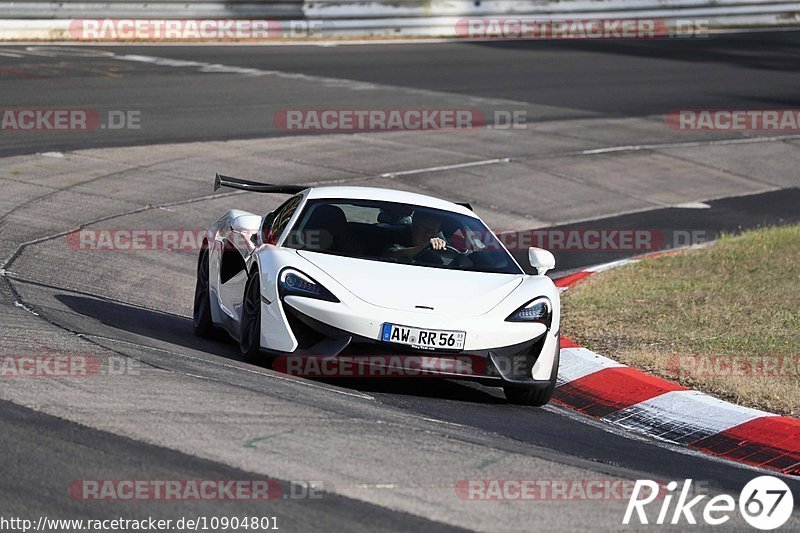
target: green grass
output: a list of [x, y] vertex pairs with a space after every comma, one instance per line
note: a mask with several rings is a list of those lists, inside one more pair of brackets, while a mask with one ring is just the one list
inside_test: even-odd
[[800, 359], [800, 225], [755, 230], [736, 236], [724, 236], [711, 246], [650, 259], [598, 274], [563, 294], [563, 331], [566, 336], [600, 353], [634, 366], [739, 403], [787, 414], [800, 414], [800, 376], [796, 370], [779, 375], [734, 376], [678, 372], [670, 363], [680, 356], [708, 356], [732, 358], [736, 356], [763, 356], [761, 360]]

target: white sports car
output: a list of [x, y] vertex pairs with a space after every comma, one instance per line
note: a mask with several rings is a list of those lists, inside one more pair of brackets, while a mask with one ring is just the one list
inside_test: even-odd
[[[198, 260], [193, 319], [195, 332], [204, 337], [220, 326], [238, 341], [244, 358], [265, 363], [280, 357], [314, 357], [329, 360], [372, 354], [413, 358], [438, 377], [468, 379], [503, 387], [509, 402], [542, 406], [552, 397], [558, 371], [560, 307], [558, 290], [545, 274], [555, 263], [551, 252], [531, 247], [528, 258], [538, 275], [527, 275], [509, 252], [467, 204], [458, 204], [424, 195], [377, 188], [336, 186], [312, 187], [263, 184], [217, 175], [215, 185], [252, 191], [293, 195], [265, 217], [240, 210], [230, 210], [209, 229]], [[454, 359], [472, 361], [470, 366], [431, 364]]]

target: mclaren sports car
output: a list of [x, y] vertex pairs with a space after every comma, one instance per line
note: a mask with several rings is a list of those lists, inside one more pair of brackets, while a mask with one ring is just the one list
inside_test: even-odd
[[289, 195], [279, 207], [264, 215], [233, 209], [224, 214], [205, 234], [198, 262], [193, 318], [195, 334], [208, 337], [215, 330], [224, 330], [239, 344], [242, 355], [251, 362], [267, 365], [282, 362], [284, 368], [306, 368], [296, 362], [314, 361], [314, 368], [345, 368], [341, 362], [393, 362], [427, 376], [471, 380], [503, 388], [509, 402], [540, 406], [551, 400], [559, 367], [560, 323], [559, 292], [545, 272], [555, 267], [552, 253], [535, 247], [528, 250], [531, 274], [527, 274], [506, 247], [469, 206], [419, 194], [372, 187], [272, 185], [218, 175], [214, 187], [230, 187], [254, 192]]

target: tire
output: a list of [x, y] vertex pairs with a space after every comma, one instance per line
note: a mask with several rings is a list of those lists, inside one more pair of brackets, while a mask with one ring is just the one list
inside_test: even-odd
[[550, 378], [548, 384], [545, 388], [523, 387], [517, 387], [508, 385], [503, 387], [508, 402], [514, 404], [538, 407], [544, 406], [551, 400], [557, 383], [558, 369], [560, 362], [560, 338], [559, 336], [557, 351], [554, 360]]
[[257, 273], [250, 276], [247, 281], [243, 299], [242, 312], [242, 317], [240, 323], [240, 352], [245, 360], [252, 363], [262, 363], [260, 342], [261, 332], [261, 302], [260, 279]]
[[209, 257], [207, 248], [204, 247], [201, 251], [198, 259], [197, 270], [197, 276], [193, 309], [193, 327], [195, 335], [199, 337], [206, 338], [211, 337], [214, 331], [211, 312], [209, 284]]

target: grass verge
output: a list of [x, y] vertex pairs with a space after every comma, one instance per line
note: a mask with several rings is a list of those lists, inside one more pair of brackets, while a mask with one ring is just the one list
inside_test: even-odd
[[621, 362], [740, 404], [788, 415], [800, 416], [800, 225], [757, 229], [737, 236], [724, 236], [711, 246], [645, 260], [597, 274], [563, 293], [563, 334], [578, 343]]

